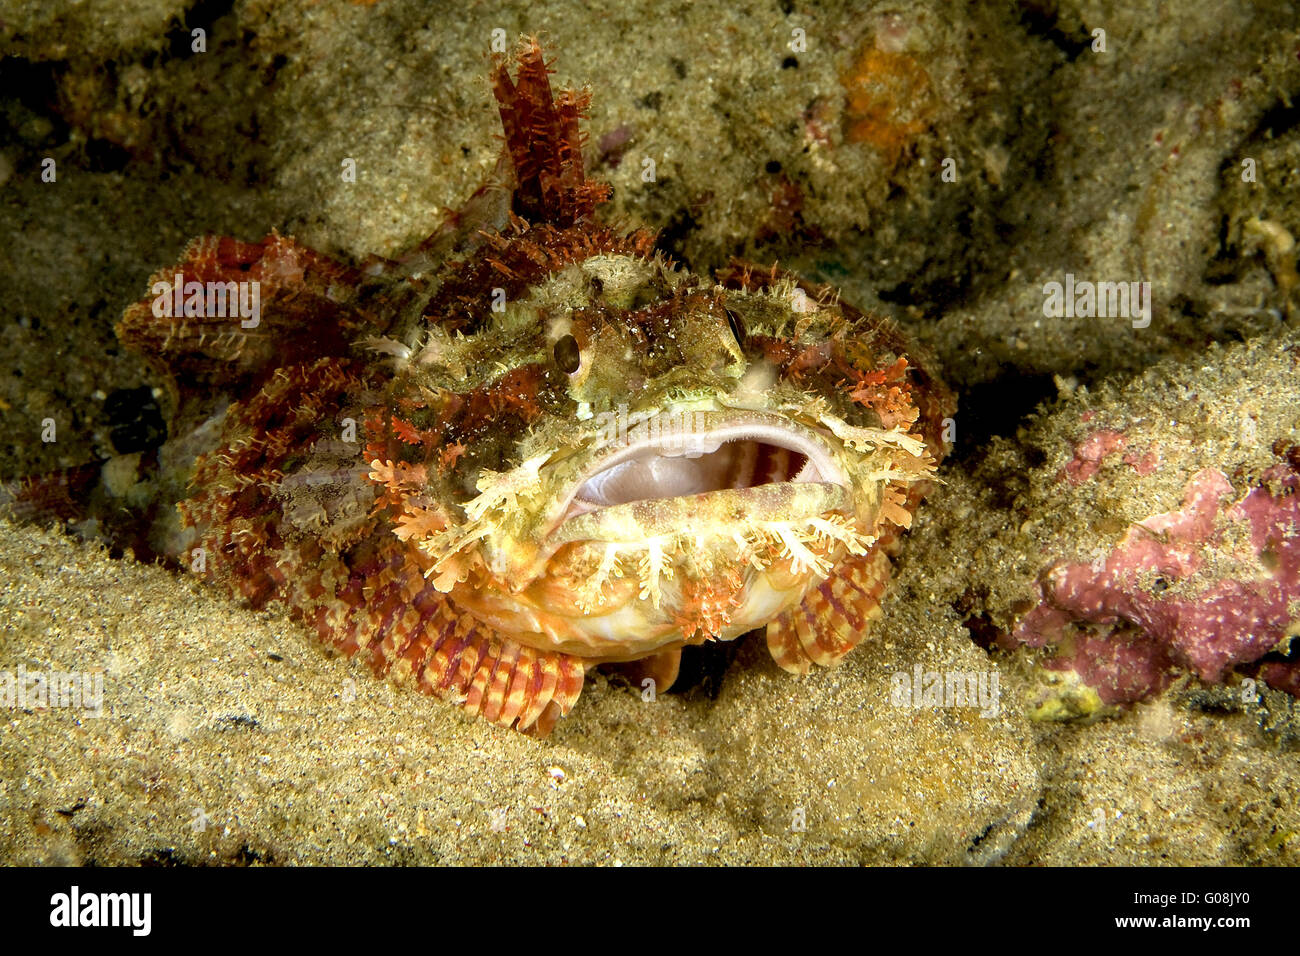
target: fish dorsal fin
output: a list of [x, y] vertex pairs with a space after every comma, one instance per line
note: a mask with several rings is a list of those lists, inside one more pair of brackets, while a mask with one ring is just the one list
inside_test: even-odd
[[498, 103], [505, 139], [505, 152], [510, 159], [514, 175], [512, 213], [533, 224], [547, 223], [563, 228], [588, 219], [597, 204], [609, 198], [610, 190], [606, 183], [586, 179], [581, 149], [586, 137], [580, 125], [590, 101], [588, 92], [563, 90], [553, 95], [548, 78], [549, 70], [536, 37], [522, 40], [515, 57], [518, 72], [512, 81], [505, 57], [498, 60], [492, 75], [493, 90]]

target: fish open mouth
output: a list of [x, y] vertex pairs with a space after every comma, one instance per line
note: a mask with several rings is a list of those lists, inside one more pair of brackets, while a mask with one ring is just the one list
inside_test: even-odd
[[761, 511], [780, 506], [780, 500], [789, 498], [790, 485], [824, 485], [837, 501], [847, 493], [847, 477], [832, 456], [830, 446], [818, 432], [780, 417], [758, 413], [705, 413], [694, 416], [694, 429], [642, 429], [642, 437], [626, 441], [600, 455], [583, 473], [565, 504], [560, 522], [606, 509], [640, 504], [639, 513], [651, 510], [666, 517], [669, 499], [683, 499], [723, 492]]

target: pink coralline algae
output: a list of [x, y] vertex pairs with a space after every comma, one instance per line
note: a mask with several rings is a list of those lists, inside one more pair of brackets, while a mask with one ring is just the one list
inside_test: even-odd
[[1107, 705], [1133, 702], [1165, 688], [1183, 670], [1208, 683], [1223, 682], [1233, 670], [1253, 675], [1300, 697], [1300, 663], [1287, 656], [1288, 640], [1300, 623], [1300, 473], [1283, 464], [1268, 471], [1256, 487], [1234, 504], [1234, 488], [1222, 472], [1204, 468], [1187, 483], [1181, 509], [1147, 518], [1130, 526], [1123, 540], [1110, 553], [1094, 562], [1061, 563], [1039, 578], [1040, 599], [1003, 643], [1007, 645], [1051, 646], [1055, 655], [1044, 664], [1050, 670], [1071, 671]]
[[[1124, 450], [1128, 441], [1121, 432], [1107, 429], [1095, 431], [1076, 446], [1074, 458], [1064, 466], [1064, 475], [1073, 485], [1081, 484], [1096, 475], [1105, 459], [1110, 455]], [[1154, 472], [1158, 464], [1158, 456], [1153, 452], [1142, 453], [1131, 448], [1124, 455], [1122, 461], [1133, 468], [1139, 476], [1146, 477]]]

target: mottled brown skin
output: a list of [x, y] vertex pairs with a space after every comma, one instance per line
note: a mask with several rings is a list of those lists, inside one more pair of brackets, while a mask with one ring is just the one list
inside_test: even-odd
[[[682, 272], [654, 252], [651, 232], [622, 233], [593, 219], [608, 188], [584, 177], [579, 124], [586, 96], [551, 92], [540, 48], [532, 40], [521, 45], [514, 81], [501, 61], [492, 76], [507, 141], [497, 177], [405, 259], [346, 266], [276, 234], [257, 244], [213, 237], [194, 240], [181, 263], [154, 278], [260, 281], [263, 322], [251, 330], [226, 317], [155, 317], [148, 297], [127, 310], [118, 334], [167, 373], [178, 415], [160, 466], [189, 480], [177, 503], [181, 522], [155, 522], [149, 543], [257, 606], [279, 599], [328, 643], [495, 723], [545, 734], [578, 698], [587, 664], [629, 660], [664, 689], [675, 677], [680, 647], [765, 626], [774, 658], [791, 672], [838, 662], [867, 632], [889, 576], [888, 556], [944, 450], [940, 431], [953, 399], [896, 330], [783, 273], [737, 263], [712, 281]], [[621, 408], [663, 423], [683, 408], [703, 424], [697, 448], [684, 458], [647, 439], [626, 468], [713, 469], [733, 477], [695, 493], [587, 502], [629, 445], [609, 443], [595, 424], [612, 420]]]

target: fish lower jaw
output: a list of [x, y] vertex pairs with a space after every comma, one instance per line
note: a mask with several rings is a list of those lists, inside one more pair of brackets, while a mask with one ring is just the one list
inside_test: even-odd
[[[584, 530], [593, 532], [556, 550], [546, 574], [583, 614], [597, 616], [639, 600], [644, 606], [643, 617], [668, 612], [677, 621], [697, 620], [710, 634], [731, 636], [764, 624], [790, 603], [789, 594], [801, 596], [808, 583], [828, 576], [835, 564], [849, 554], [864, 554], [876, 541], [853, 519], [840, 511], [813, 509], [777, 512], [790, 517], [742, 514], [722, 518], [698, 516], [692, 521], [658, 522], [648, 519], [633, 523], [628, 514]], [[750, 609], [757, 581], [761, 581], [763, 598]]]
[[596, 508], [570, 517], [553, 532], [548, 542], [554, 547], [574, 542], [613, 544], [635, 550], [657, 539], [696, 541], [699, 548], [707, 538], [731, 539], [772, 524], [800, 525], [825, 514], [852, 514], [853, 504], [848, 488], [834, 482], [778, 482], [747, 488], [715, 490], [699, 494], [639, 500]]

